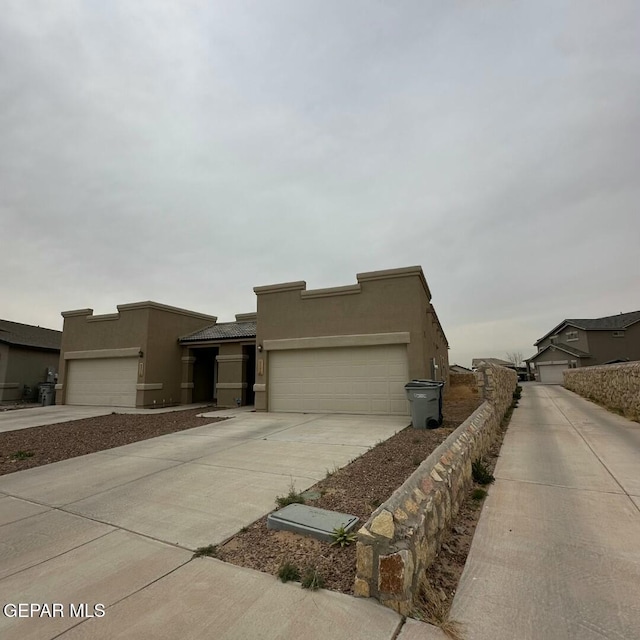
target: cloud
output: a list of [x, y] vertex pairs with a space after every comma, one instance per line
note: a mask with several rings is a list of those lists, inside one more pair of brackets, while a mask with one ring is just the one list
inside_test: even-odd
[[6, 2], [0, 21], [0, 174], [1, 266], [11, 276], [0, 284], [6, 319], [60, 327], [60, 310], [87, 306], [106, 313], [120, 303], [150, 298], [227, 318], [255, 307], [252, 286], [304, 278], [313, 287], [349, 284], [359, 271], [423, 264], [439, 317], [449, 337], [452, 362], [531, 349], [532, 342], [565, 317], [603, 315], [640, 308], [637, 261], [640, 73], [636, 3], [509, 4], [341, 2], [178, 2], [48, 3], [33, 0]]

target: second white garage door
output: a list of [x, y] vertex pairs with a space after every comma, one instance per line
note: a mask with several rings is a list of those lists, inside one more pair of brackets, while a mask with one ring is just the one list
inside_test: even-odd
[[539, 378], [539, 382], [549, 384], [564, 384], [564, 379], [563, 372], [569, 367], [568, 363], [558, 364], [547, 364], [539, 363], [538, 366]]
[[71, 360], [68, 364], [66, 387], [66, 404], [73, 405], [81, 405], [127, 407], [136, 407], [136, 387], [138, 363], [138, 358], [98, 358], [92, 359]]
[[407, 345], [395, 345], [275, 351], [269, 353], [269, 411], [326, 413], [383, 414], [404, 415], [408, 413], [408, 404], [403, 387], [408, 380]]

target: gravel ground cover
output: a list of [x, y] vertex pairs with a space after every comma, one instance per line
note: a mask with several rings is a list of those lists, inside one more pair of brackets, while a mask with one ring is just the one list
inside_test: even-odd
[[201, 407], [194, 409], [153, 414], [112, 414], [62, 423], [0, 433], [0, 475], [6, 474], [116, 447], [138, 441], [217, 422], [226, 418], [198, 418], [197, 414], [214, 410], [216, 407]]
[[[371, 449], [362, 456], [340, 470], [328, 471], [327, 477], [308, 490], [304, 495], [315, 494], [316, 498], [306, 499], [306, 503], [318, 507], [353, 514], [364, 522], [375, 508], [383, 502], [399, 487], [421, 462], [480, 405], [477, 396], [462, 391], [446, 396], [443, 408], [444, 422], [442, 427], [432, 430], [419, 430], [409, 427]], [[228, 562], [276, 575], [281, 565], [287, 562], [295, 564], [302, 573], [308, 568], [315, 569], [323, 579], [325, 588], [351, 594], [355, 575], [355, 544], [341, 547], [293, 533], [267, 530], [266, 515], [216, 549], [216, 557]], [[448, 591], [455, 587], [445, 578], [441, 582]]]

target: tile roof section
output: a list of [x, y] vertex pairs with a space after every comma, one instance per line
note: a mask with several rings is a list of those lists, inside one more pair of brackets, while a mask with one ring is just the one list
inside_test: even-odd
[[0, 320], [0, 342], [6, 343], [11, 345], [56, 350], [60, 350], [62, 336], [62, 332], [55, 330], [19, 323], [4, 320]]
[[231, 340], [255, 338], [256, 334], [257, 322], [253, 321], [245, 321], [241, 322], [231, 322], [214, 324], [206, 328], [180, 338], [180, 343], [206, 341]]

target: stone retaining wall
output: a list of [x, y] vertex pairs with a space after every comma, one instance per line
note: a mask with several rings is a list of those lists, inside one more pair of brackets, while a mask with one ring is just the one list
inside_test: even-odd
[[626, 363], [570, 369], [564, 372], [564, 386], [571, 391], [602, 404], [607, 407], [621, 412], [630, 419], [640, 420], [640, 361]]
[[477, 372], [480, 391], [485, 399], [481, 406], [436, 449], [389, 499], [374, 511], [369, 519], [358, 532], [357, 553], [357, 573], [354, 588], [356, 596], [375, 597], [383, 604], [403, 614], [409, 614], [427, 570], [437, 555], [444, 537], [472, 485], [472, 462], [486, 453], [494, 440], [503, 417], [511, 403], [518, 378], [514, 371], [490, 365]]

